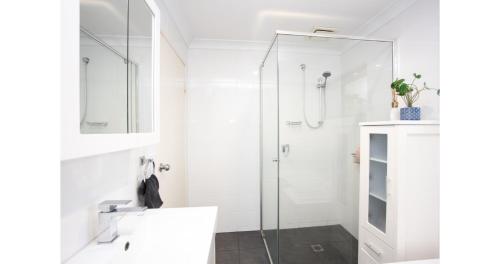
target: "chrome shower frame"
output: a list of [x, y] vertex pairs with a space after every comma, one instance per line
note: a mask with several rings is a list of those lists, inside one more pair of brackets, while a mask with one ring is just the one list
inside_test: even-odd
[[[268, 258], [271, 264], [273, 264], [269, 249], [263, 229], [263, 201], [262, 197], [263, 179], [263, 123], [263, 106], [262, 102], [263, 98], [262, 85], [263, 80], [262, 75], [262, 71], [266, 61], [273, 47], [276, 43], [278, 54], [279, 52], [278, 38], [280, 35], [285, 36], [314, 37], [321, 38], [367, 41], [382, 42], [387, 42], [392, 44], [392, 79], [394, 80], [399, 72], [399, 57], [398, 44], [397, 40], [365, 37], [349, 35], [314, 33], [291, 31], [277, 30], [274, 35], [271, 42], [259, 67], [259, 110], [260, 114], [259, 127], [259, 163], [260, 185], [260, 230], [261, 236], [264, 242]], [[279, 232], [280, 228], [279, 223], [280, 219], [279, 210], [280, 207], [279, 202], [279, 190], [280, 186], [279, 177], [279, 172], [280, 158], [278, 154], [276, 162], [278, 167], [277, 170], [278, 175], [277, 184], [277, 205], [278, 209], [277, 220], [277, 240], [279, 244]], [[280, 88], [279, 83], [279, 60], [277, 60], [277, 95], [279, 99], [279, 93]], [[278, 124], [277, 132], [278, 134], [278, 144], [279, 142], [279, 113], [277, 118]], [[278, 263], [273, 263], [275, 264], [279, 264], [279, 245], [277, 251]], [[279, 153], [279, 143], [277, 146], [277, 153]], [[279, 108], [279, 100], [278, 101], [278, 110]]]

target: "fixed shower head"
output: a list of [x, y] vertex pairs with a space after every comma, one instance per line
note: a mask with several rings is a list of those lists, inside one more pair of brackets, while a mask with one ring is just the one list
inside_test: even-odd
[[331, 76], [331, 72], [327, 71], [323, 72], [322, 76], [326, 79], [327, 78]]
[[82, 60], [84, 63], [88, 64], [90, 60], [88, 57], [83, 57]]

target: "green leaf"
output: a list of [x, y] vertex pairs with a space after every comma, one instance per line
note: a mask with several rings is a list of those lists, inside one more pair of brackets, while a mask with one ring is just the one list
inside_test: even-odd
[[411, 89], [409, 85], [405, 83], [401, 83], [396, 89], [396, 90], [398, 94], [398, 95], [403, 96], [410, 92], [410, 88]]
[[401, 84], [402, 83], [404, 82], [404, 79], [396, 79], [395, 81], [391, 83], [391, 88], [393, 89], [397, 89], [397, 86], [398, 88]]

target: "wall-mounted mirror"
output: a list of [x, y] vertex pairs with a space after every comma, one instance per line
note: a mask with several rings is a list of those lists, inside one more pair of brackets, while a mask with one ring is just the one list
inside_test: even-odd
[[80, 0], [80, 130], [80, 134], [113, 134], [136, 133], [151, 133], [154, 129], [153, 112], [154, 106], [153, 71], [154, 41], [153, 36], [154, 16], [152, 11], [144, 0]]

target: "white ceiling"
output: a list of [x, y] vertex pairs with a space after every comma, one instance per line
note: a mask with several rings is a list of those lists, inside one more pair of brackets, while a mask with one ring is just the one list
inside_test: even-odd
[[175, 10], [170, 10], [176, 23], [182, 30], [186, 30], [193, 39], [220, 39], [243, 40], [257, 40], [266, 41], [270, 40], [276, 30], [284, 30], [312, 32], [313, 26], [336, 27], [338, 34], [354, 34], [362, 28], [366, 26], [369, 21], [399, 1], [397, 0], [162, 0], [171, 7], [175, 6]]

